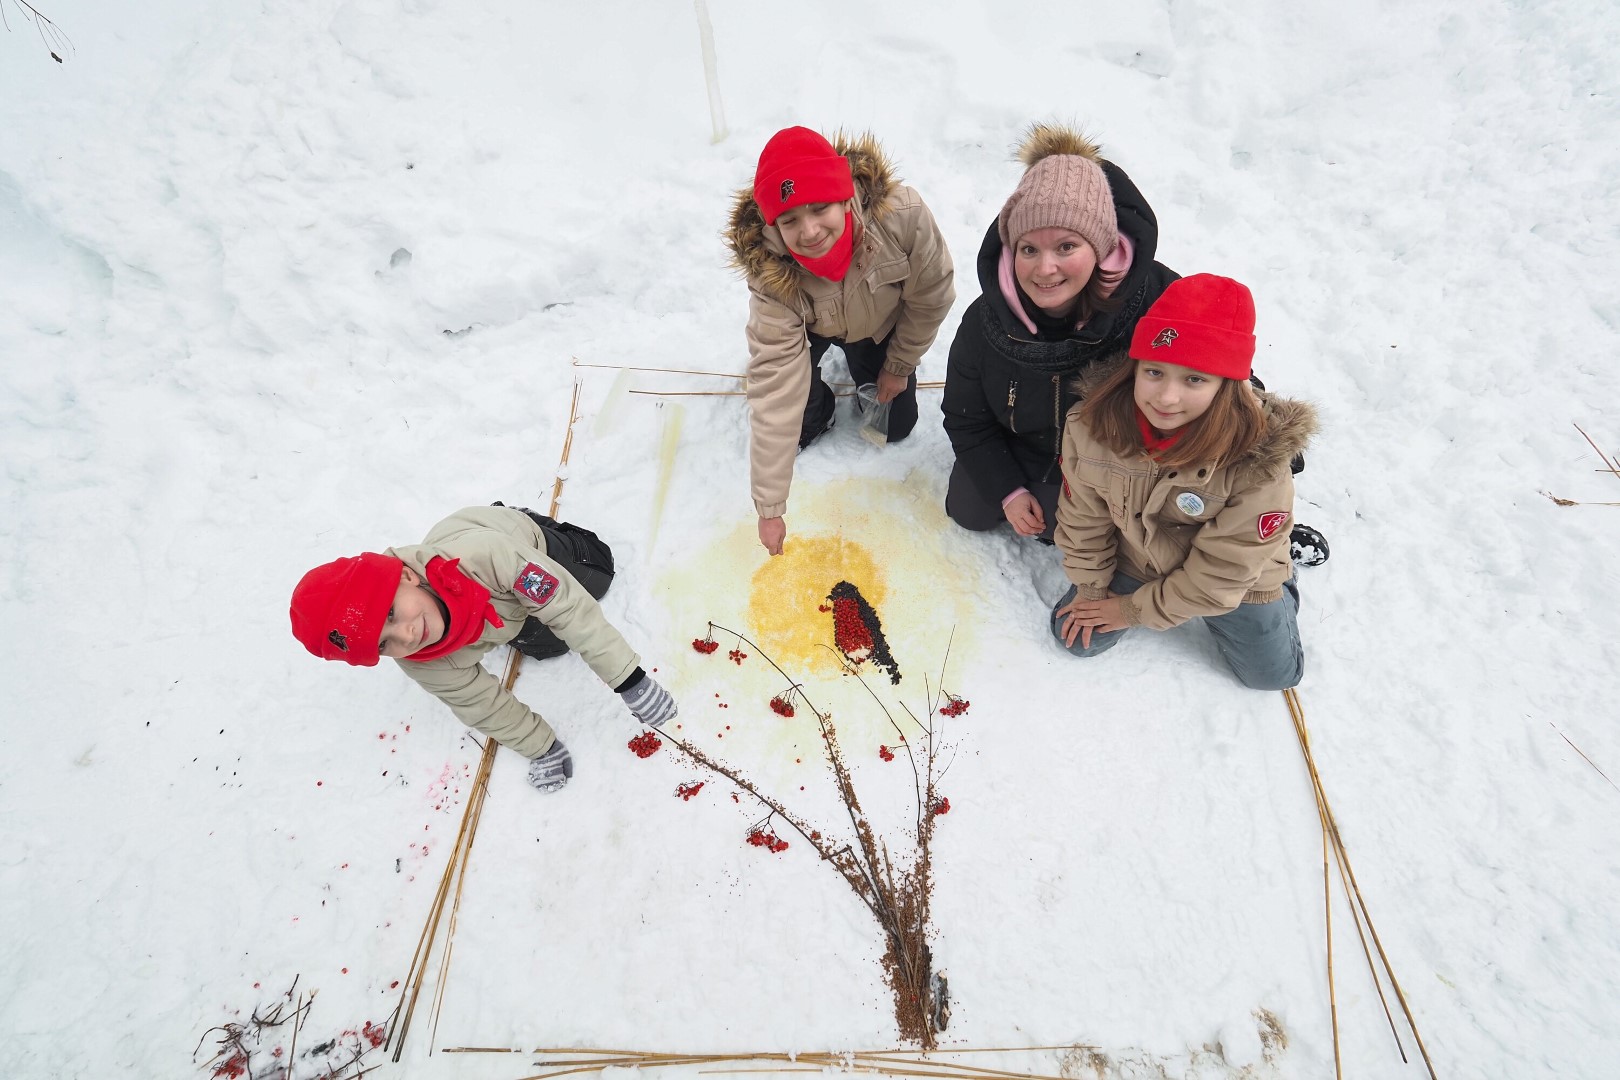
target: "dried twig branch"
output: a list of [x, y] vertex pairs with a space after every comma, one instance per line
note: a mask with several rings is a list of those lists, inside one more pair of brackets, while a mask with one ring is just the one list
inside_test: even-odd
[[[76, 50], [71, 40], [55, 23], [26, 0], [9, 0], [18, 10], [24, 20], [35, 24], [36, 31], [52, 58], [60, 64], [64, 62], [62, 53], [75, 54]], [[9, 32], [11, 28], [5, 16], [5, 0], [0, 0], [0, 24]]]
[[919, 775], [915, 758], [893, 714], [844, 655], [838, 654], [844, 670], [857, 676], [909, 749], [916, 799], [916, 856], [909, 868], [897, 871], [886, 844], [880, 841], [862, 809], [830, 715], [817, 707], [801, 682], [792, 678], [765, 650], [742, 633], [710, 621], [706, 640], [712, 641], [715, 631], [729, 635], [771, 666], [789, 686], [783, 694], [796, 694], [814, 714], [834, 783], [854, 834], [854, 843], [837, 847], [776, 799], [764, 793], [735, 768], [718, 761], [673, 735], [660, 732], [677, 750], [702, 767], [727, 778], [789, 824], [839, 872], [881, 926], [888, 945], [884, 963], [896, 1001], [896, 1017], [904, 1037], [917, 1038], [925, 1050], [935, 1047], [937, 1032], [949, 1015], [943, 995], [935, 1000], [936, 988], [927, 941], [931, 867], [929, 850], [934, 818], [934, 748], [931, 723], [919, 725], [929, 736], [923, 773]]

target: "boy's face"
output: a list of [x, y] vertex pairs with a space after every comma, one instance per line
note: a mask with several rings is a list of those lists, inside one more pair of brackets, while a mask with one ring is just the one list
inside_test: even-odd
[[405, 565], [379, 641], [379, 651], [382, 656], [397, 658], [407, 657], [439, 641], [446, 631], [443, 615], [435, 598], [419, 576], [409, 566]]

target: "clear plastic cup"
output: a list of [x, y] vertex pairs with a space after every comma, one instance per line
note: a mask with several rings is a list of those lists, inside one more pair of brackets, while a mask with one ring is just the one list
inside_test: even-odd
[[878, 389], [876, 383], [867, 383], [857, 387], [857, 395], [862, 418], [860, 435], [875, 445], [882, 446], [887, 445], [889, 419], [892, 402], [882, 403], [878, 402]]

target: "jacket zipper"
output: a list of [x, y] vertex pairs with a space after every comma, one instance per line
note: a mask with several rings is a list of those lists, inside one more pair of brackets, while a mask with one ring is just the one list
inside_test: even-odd
[[1061, 442], [1063, 421], [1061, 403], [1060, 375], [1052, 375], [1054, 414], [1054, 443], [1055, 457], [1061, 458]]
[[1018, 386], [1016, 379], [1009, 381], [1007, 400], [1007, 407], [1009, 415], [1009, 426], [1011, 431], [1017, 434], [1015, 407]]
[[1054, 414], [1053, 439], [1054, 457], [1048, 468], [1044, 480], [1050, 483], [1055, 469], [1061, 476], [1061, 450], [1063, 431], [1062, 420], [1060, 375], [1052, 375], [1052, 387]]

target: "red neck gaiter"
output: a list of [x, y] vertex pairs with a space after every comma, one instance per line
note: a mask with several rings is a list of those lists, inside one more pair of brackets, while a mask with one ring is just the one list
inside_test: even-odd
[[1185, 428], [1179, 429], [1167, 436], [1159, 436], [1139, 406], [1135, 410], [1139, 428], [1143, 441], [1144, 448], [1149, 457], [1156, 457], [1175, 444], [1185, 432]]
[[846, 211], [844, 231], [826, 255], [813, 258], [803, 256], [789, 249], [789, 253], [802, 266], [817, 276], [830, 281], [841, 282], [845, 277], [852, 262], [855, 230], [852, 212]]
[[428, 661], [451, 653], [477, 640], [481, 635], [485, 621], [500, 629], [504, 624], [491, 604], [489, 590], [458, 569], [459, 559], [446, 560], [442, 557], [435, 557], [426, 564], [426, 580], [429, 587], [443, 603], [448, 612], [448, 623], [442, 640], [405, 658], [412, 661]]

